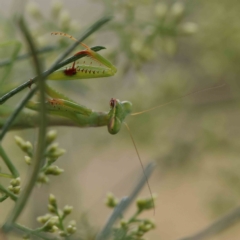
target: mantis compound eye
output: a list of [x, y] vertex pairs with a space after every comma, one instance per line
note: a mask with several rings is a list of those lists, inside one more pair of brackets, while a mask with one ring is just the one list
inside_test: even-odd
[[112, 98], [111, 97], [110, 103], [110, 107], [114, 108], [115, 106], [116, 108], [116, 101], [117, 103], [116, 99]]

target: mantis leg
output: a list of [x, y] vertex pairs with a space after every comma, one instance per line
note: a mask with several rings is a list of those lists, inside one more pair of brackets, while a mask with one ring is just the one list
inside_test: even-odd
[[[53, 89], [49, 86], [46, 83], [46, 91], [47, 95], [51, 97], [47, 99], [46, 103], [47, 111], [56, 113], [59, 112], [65, 112], [65, 115], [72, 114], [80, 114], [88, 116], [92, 113], [92, 110], [86, 107], [75, 102], [61, 93]], [[39, 103], [31, 101], [30, 100], [26, 106], [27, 107], [33, 110], [39, 110]]]

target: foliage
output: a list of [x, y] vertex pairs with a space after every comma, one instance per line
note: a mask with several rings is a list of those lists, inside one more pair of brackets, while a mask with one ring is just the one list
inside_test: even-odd
[[[239, 194], [239, 160], [238, 102], [239, 50], [239, 3], [232, 0], [195, 1], [119, 0], [115, 1], [107, 0], [103, 1], [95, 0], [87, 3], [94, 4], [94, 9], [88, 12], [89, 19], [84, 15], [85, 9], [77, 9], [78, 13], [67, 12], [72, 6], [64, 6], [58, 2], [53, 2], [47, 11], [32, 1], [26, 7], [25, 18], [33, 39], [37, 45], [36, 59], [40, 58], [43, 67], [49, 66], [59, 54], [63, 53], [69, 44], [69, 40], [64, 38], [52, 39], [49, 33], [53, 31], [61, 31], [77, 36], [89, 27], [88, 20], [93, 16], [98, 15], [98, 6], [106, 16], [110, 14], [114, 16], [114, 20], [105, 25], [103, 29], [86, 40], [88, 45], [99, 44], [108, 47], [105, 53], [118, 67], [118, 80], [110, 83], [104, 80], [92, 83], [68, 83], [62, 83], [63, 92], [77, 98], [81, 97], [82, 101], [97, 108], [106, 109], [111, 96], [129, 99], [134, 103], [134, 108], [142, 110], [171, 100], [195, 90], [225, 84], [224, 88], [194, 95], [154, 114], [145, 114], [138, 118], [129, 118], [129, 125], [140, 148], [149, 159], [155, 158], [159, 164], [159, 172], [167, 179], [175, 177], [177, 183], [185, 180], [187, 184], [199, 182], [206, 187], [199, 202], [209, 206], [203, 216], [219, 216], [238, 204]], [[14, 159], [11, 150], [13, 140], [4, 138], [11, 128], [21, 130], [34, 127], [39, 119], [39, 114], [22, 109], [24, 105], [41, 86], [32, 85], [32, 91], [28, 91], [29, 79], [36, 75], [36, 82], [39, 81], [36, 60], [33, 66], [28, 62], [32, 53], [27, 53], [30, 44], [21, 40], [18, 34], [16, 20], [10, 17], [6, 18], [0, 15], [0, 55], [5, 57], [0, 61], [0, 97], [19, 87], [22, 81], [27, 81], [23, 89], [19, 89], [15, 98], [11, 94], [0, 107], [0, 118], [1, 138], [0, 155], [4, 163], [0, 173], [1, 180], [0, 188], [2, 205], [11, 200], [16, 203], [14, 208], [19, 212], [11, 212], [2, 229], [6, 232], [15, 229], [33, 236], [47, 239], [52, 236], [45, 232], [56, 230], [67, 239], [76, 229], [75, 222], [64, 225], [60, 222], [65, 218], [64, 211], [59, 209], [57, 204], [50, 204], [51, 215], [45, 215], [39, 218], [42, 227], [29, 229], [16, 223], [16, 219], [24, 207], [18, 205], [27, 188], [22, 184], [27, 175], [23, 173], [27, 167], [19, 164], [21, 157]], [[58, 179], [68, 178], [78, 171], [79, 166], [64, 163], [61, 159], [70, 158], [65, 154], [63, 158], [57, 159], [65, 152], [55, 142], [56, 132], [49, 132], [45, 135], [46, 126], [43, 120], [41, 135], [36, 144], [32, 141], [25, 141], [32, 133], [16, 133], [22, 137], [15, 137], [16, 143], [25, 154], [24, 158], [31, 172], [36, 171], [35, 177], [38, 184], [48, 183], [51, 175], [50, 187]], [[114, 225], [112, 238], [116, 240], [131, 240], [142, 239], [143, 234], [155, 226], [148, 218], [139, 219], [139, 208], [137, 213], [128, 219], [122, 219], [119, 225]], [[72, 161], [88, 159], [88, 140], [94, 154], [101, 153], [100, 146], [107, 146], [107, 152], [116, 147], [116, 143], [103, 135], [100, 131], [95, 135], [96, 142], [92, 142], [91, 134], [81, 136], [84, 141], [80, 141], [77, 133], [68, 128], [67, 137], [72, 132], [75, 146], [81, 142], [81, 150], [66, 148], [73, 153]], [[96, 232], [91, 229], [95, 221], [90, 221], [90, 234], [84, 233], [84, 226], [74, 234], [82, 239], [95, 239]], [[49, 123], [53, 125], [72, 125], [60, 118], [50, 119]], [[108, 204], [114, 211], [120, 206], [113, 197], [108, 197]], [[127, 142], [119, 146], [119, 152], [113, 154], [114, 158], [126, 151]], [[35, 180], [31, 184], [31, 176], [26, 183], [35, 187]], [[26, 95], [23, 102], [19, 100], [22, 94]], [[25, 199], [21, 201], [25, 205], [29, 195]], [[38, 161], [40, 168], [34, 168]], [[19, 108], [14, 107], [17, 101]], [[77, 13], [82, 20], [77, 19]], [[69, 199], [74, 198], [65, 194]], [[61, 168], [56, 165], [56, 160]], [[106, 153], [110, 157], [112, 153]], [[47, 76], [43, 74], [43, 79]]]

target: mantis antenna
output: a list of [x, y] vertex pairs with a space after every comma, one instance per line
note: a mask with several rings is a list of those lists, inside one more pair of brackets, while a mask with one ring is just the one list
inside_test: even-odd
[[143, 173], [146, 180], [147, 185], [151, 196], [153, 208], [154, 214], [155, 216], [155, 206], [152, 192], [150, 186], [148, 179], [145, 173], [142, 161], [139, 153], [135, 142], [132, 134], [129, 127], [126, 122], [123, 122], [127, 129], [133, 144], [138, 157], [139, 161], [140, 162]]
[[216, 87], [211, 87], [195, 91], [187, 94], [183, 96], [181, 96], [175, 99], [170, 101], [157, 106], [153, 107], [149, 109], [134, 113], [133, 113], [129, 115], [134, 116], [139, 115], [144, 113], [149, 112], [156, 109], [170, 104], [176, 101], [184, 98], [191, 95], [202, 92], [215, 89], [220, 88], [226, 85], [227, 84], [221, 84], [223, 85], [215, 86]]
[[[51, 32], [51, 35], [58, 35], [66, 37], [74, 41], [77, 41], [77, 39], [70, 35], [66, 33], [60, 32]], [[90, 48], [85, 44], [81, 42], [79, 43], [84, 47], [89, 50]]]

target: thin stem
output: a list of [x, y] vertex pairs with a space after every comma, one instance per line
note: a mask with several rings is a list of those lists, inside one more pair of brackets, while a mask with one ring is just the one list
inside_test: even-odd
[[32, 235], [42, 239], [45, 240], [53, 240], [58, 238], [48, 238], [44, 236], [37, 231], [36, 230], [38, 229], [33, 230], [24, 226], [23, 226], [19, 224], [14, 224], [13, 227], [22, 231], [26, 234]]
[[[55, 46], [47, 46], [43, 48], [38, 50], [37, 53], [37, 54], [41, 54], [49, 52], [54, 51], [60, 48], [61, 47]], [[32, 56], [28, 53], [26, 53], [21, 55], [20, 55], [15, 58], [15, 61], [27, 59], [28, 58]], [[0, 62], [0, 67], [3, 67], [11, 64], [12, 62], [12, 60], [10, 59], [6, 59]]]
[[22, 110], [23, 108], [30, 99], [34, 94], [36, 92], [37, 88], [36, 87], [30, 91], [24, 98], [16, 108], [12, 114], [7, 120], [4, 125], [3, 124], [2, 130], [0, 134], [0, 142], [2, 141], [4, 137], [7, 132], [18, 115]]
[[140, 209], [138, 209], [133, 216], [129, 219], [128, 223], [131, 223], [135, 221], [137, 216], [143, 211]]
[[59, 222], [58, 226], [61, 230], [65, 232], [65, 229], [63, 223], [63, 216], [61, 216], [61, 214], [59, 212], [57, 204], [52, 205], [54, 206], [55, 213], [57, 216], [59, 220]]
[[9, 179], [16, 178], [14, 176], [6, 173], [0, 173], [0, 177], [7, 178], [11, 178]]
[[9, 196], [6, 194], [4, 196], [0, 198], [0, 202], [2, 202], [6, 200]]
[[0, 146], [0, 155], [2, 158], [4, 162], [5, 163], [12, 174], [14, 178], [15, 178], [19, 177], [19, 173], [12, 162], [8, 157], [1, 145]]
[[13, 200], [16, 201], [18, 198], [16, 195], [4, 187], [0, 184], [0, 191], [3, 192], [7, 195]]
[[39, 171], [42, 165], [43, 158], [45, 146], [46, 121], [45, 106], [44, 102], [45, 100], [45, 85], [44, 78], [41, 74], [41, 66], [36, 53], [36, 49], [33, 42], [32, 38], [24, 22], [23, 18], [19, 18], [19, 25], [26, 40], [33, 57], [36, 73], [39, 77], [38, 85], [40, 92], [40, 105], [39, 126], [38, 143], [36, 153], [36, 157], [34, 163], [33, 169], [28, 180], [27, 184], [19, 198], [16, 204], [3, 227], [4, 231], [9, 231], [21, 213], [25, 206], [34, 186], [37, 179]]

